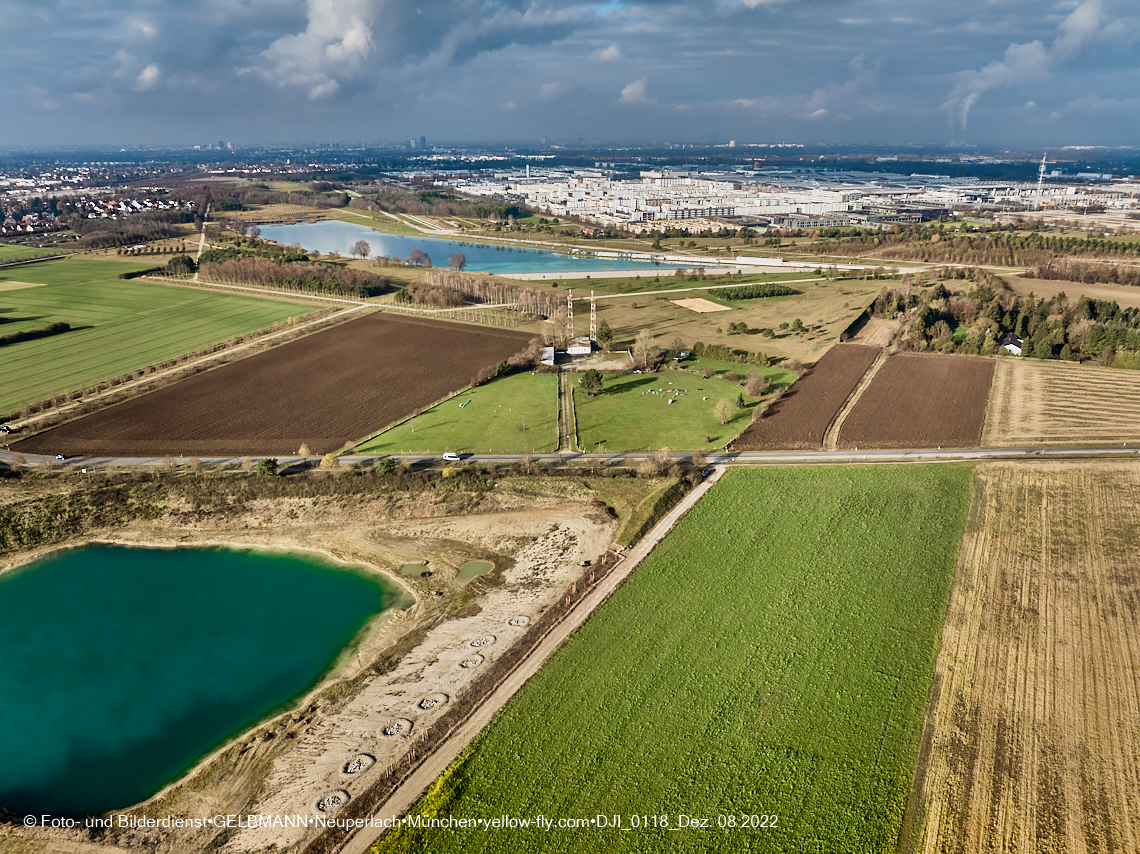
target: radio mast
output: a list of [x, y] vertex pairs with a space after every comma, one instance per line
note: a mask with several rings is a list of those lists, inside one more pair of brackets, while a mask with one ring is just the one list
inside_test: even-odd
[[1041, 200], [1043, 193], [1043, 183], [1045, 175], [1047, 151], [1043, 156], [1039, 169], [1035, 209], [1036, 210], [1040, 209]]
[[591, 291], [590, 302], [590, 337], [591, 341], [596, 341], [597, 337], [597, 328], [596, 305], [594, 291]]

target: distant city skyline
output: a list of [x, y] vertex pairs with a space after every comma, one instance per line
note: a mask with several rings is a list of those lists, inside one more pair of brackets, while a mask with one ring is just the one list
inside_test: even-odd
[[948, 143], [987, 146], [1134, 145], [1140, 117], [1139, 15], [1125, 0], [937, 4], [896, 0], [693, 0], [687, 3], [554, 0], [306, 0], [208, 0], [190, 5], [123, 0], [112, 9], [64, 0], [0, 0], [0, 41], [7, 63], [0, 84], [0, 147], [67, 145], [182, 145], [227, 142], [237, 146], [298, 140], [453, 143], [458, 141], [647, 142]]

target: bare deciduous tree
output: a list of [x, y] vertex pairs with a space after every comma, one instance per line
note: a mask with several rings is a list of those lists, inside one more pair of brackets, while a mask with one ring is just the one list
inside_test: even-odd
[[351, 254], [360, 257], [362, 261], [369, 256], [371, 252], [370, 244], [366, 241], [362, 239], [355, 242], [351, 248]]
[[647, 368], [652, 366], [656, 363], [659, 353], [659, 348], [653, 344], [653, 336], [649, 329], [642, 329], [637, 335], [632, 352], [633, 360], [636, 365]]
[[728, 423], [737, 410], [736, 404], [732, 401], [728, 399], [721, 399], [716, 405], [714, 409], [714, 414], [722, 425]]

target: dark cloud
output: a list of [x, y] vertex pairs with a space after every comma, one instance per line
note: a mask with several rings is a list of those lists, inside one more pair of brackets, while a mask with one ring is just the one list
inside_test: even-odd
[[202, 0], [188, 5], [142, 0], [97, 4], [75, 0], [0, 0], [0, 45], [6, 68], [0, 76], [0, 144], [111, 142], [175, 143], [222, 138], [245, 142], [279, 139], [396, 139], [425, 133], [436, 139], [560, 138], [706, 140], [709, 135], [759, 141], [945, 141], [952, 136], [972, 142], [1131, 143], [1139, 113], [1136, 45], [1140, 29], [1132, 0], [1096, 0], [935, 3], [930, 0], [607, 0]]

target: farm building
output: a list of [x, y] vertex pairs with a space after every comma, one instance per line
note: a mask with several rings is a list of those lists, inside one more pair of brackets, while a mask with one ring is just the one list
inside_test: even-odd
[[555, 349], [553, 346], [543, 347], [540, 362], [544, 365], [553, 366], [555, 362]]
[[1000, 345], [1003, 348], [1010, 354], [1018, 356], [1022, 355], [1023, 340], [1010, 333], [1001, 340]]
[[566, 351], [569, 356], [577, 356], [590, 355], [592, 351], [592, 343], [589, 337], [584, 336], [581, 336], [570, 339]]

